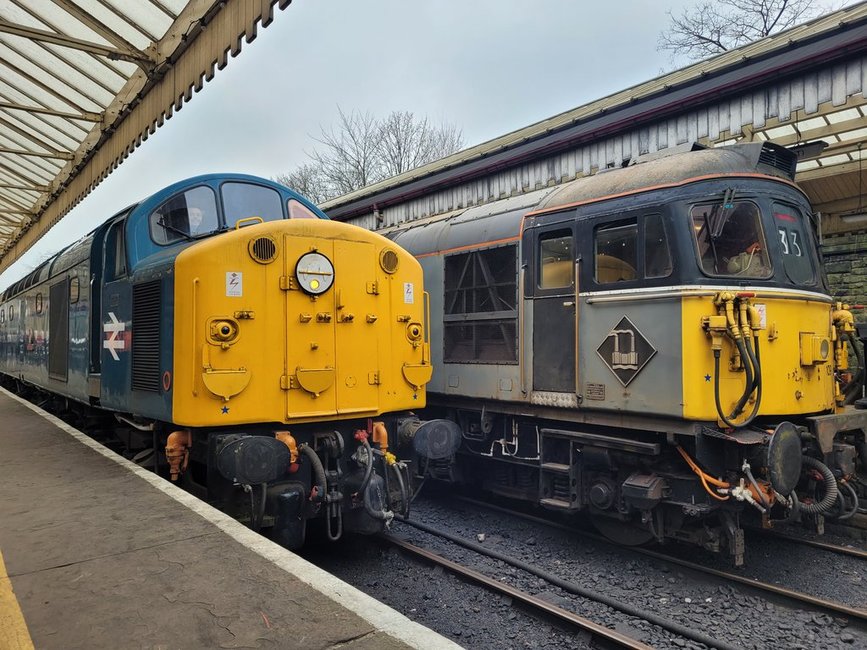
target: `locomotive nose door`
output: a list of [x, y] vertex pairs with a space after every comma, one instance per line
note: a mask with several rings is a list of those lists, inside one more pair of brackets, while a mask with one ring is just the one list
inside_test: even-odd
[[280, 382], [287, 395], [287, 414], [289, 418], [334, 416], [340, 414], [377, 412], [379, 403], [378, 337], [382, 324], [373, 289], [376, 277], [374, 248], [371, 243], [338, 239], [317, 241], [313, 248], [309, 239], [286, 237], [286, 277], [294, 276], [298, 286], [286, 292], [286, 322], [291, 324], [286, 333], [286, 374]]
[[578, 307], [577, 299], [578, 285], [578, 265], [576, 257], [574, 234], [571, 225], [562, 225], [539, 231], [533, 243], [534, 285], [530, 293], [532, 297], [533, 321], [532, 388], [537, 392], [576, 393], [576, 342]]

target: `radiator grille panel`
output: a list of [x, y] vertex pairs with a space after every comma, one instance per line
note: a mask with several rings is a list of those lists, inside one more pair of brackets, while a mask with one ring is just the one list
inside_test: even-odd
[[132, 389], [153, 392], [160, 392], [160, 356], [161, 280], [155, 280], [133, 286], [132, 343]]

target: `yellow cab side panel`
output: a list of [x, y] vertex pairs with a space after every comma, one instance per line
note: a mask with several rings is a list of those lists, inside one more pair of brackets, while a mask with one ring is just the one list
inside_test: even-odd
[[[769, 290], [761, 292], [749, 301], [764, 314], [765, 328], [759, 332], [760, 363], [762, 371], [762, 399], [759, 413], [763, 415], [804, 414], [826, 412], [834, 409], [833, 354], [829, 354], [826, 361], [821, 359], [822, 341], [831, 338], [831, 306], [827, 301]], [[683, 297], [683, 379], [684, 393], [683, 416], [690, 420], [717, 421], [717, 415], [714, 398], [714, 361], [710, 338], [701, 327], [702, 317], [718, 314], [711, 295]], [[734, 371], [729, 367], [735, 345], [726, 336], [720, 356], [720, 403], [727, 417], [745, 388], [745, 374], [743, 370]], [[744, 411], [750, 412], [754, 402], [748, 402]]]

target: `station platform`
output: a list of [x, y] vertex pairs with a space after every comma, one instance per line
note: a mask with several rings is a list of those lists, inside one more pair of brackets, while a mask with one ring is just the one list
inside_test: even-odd
[[361, 650], [460, 648], [453, 642], [418, 624], [263, 537], [177, 487], [113, 453], [44, 411], [0, 388], [0, 650], [102, 648], [343, 648]]

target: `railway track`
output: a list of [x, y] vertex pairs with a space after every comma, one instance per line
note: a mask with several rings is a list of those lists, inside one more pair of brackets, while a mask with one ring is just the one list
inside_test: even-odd
[[757, 529], [748, 529], [750, 533], [794, 543], [824, 550], [830, 552], [860, 559], [867, 560], [867, 551], [849, 546], [843, 546], [827, 542], [790, 535], [774, 530]]
[[[457, 536], [416, 521], [403, 520], [403, 522], [432, 535], [438, 536], [477, 554], [500, 561], [540, 578], [570, 594], [596, 602], [621, 612], [625, 615], [642, 619], [680, 637], [701, 643], [709, 647], [725, 650], [736, 650], [738, 646], [714, 638], [701, 632], [647, 610], [633, 606], [602, 593], [558, 577], [540, 568]], [[639, 643], [632, 639], [626, 638], [633, 643]], [[642, 644], [636, 647], [646, 647]]]
[[527, 608], [566, 624], [576, 629], [590, 633], [594, 647], [613, 648], [625, 648], [631, 650], [652, 650], [650, 646], [618, 632], [605, 627], [565, 609], [516, 588], [494, 579], [433, 552], [392, 535], [382, 535], [381, 538], [390, 544], [449, 571], [461, 578], [480, 584], [487, 589], [506, 596]]
[[[742, 585], [750, 589], [775, 596], [798, 606], [806, 606], [832, 614], [844, 616], [867, 625], [867, 610], [816, 597], [809, 594], [750, 578], [726, 571], [712, 568], [664, 553], [640, 547], [618, 545], [618, 547], [633, 553], [649, 557], [699, 573]], [[563, 525], [538, 517], [465, 497], [458, 497], [459, 500], [493, 511], [507, 514], [535, 524], [541, 525], [607, 544], [614, 544], [611, 540], [599, 535]], [[834, 552], [854, 551], [848, 554], [864, 559], [864, 551], [831, 545]], [[407, 524], [421, 528], [420, 522], [406, 520]], [[462, 543], [456, 539], [450, 540], [456, 543]], [[809, 545], [824, 544], [818, 542]], [[803, 541], [795, 538], [798, 542]]]

